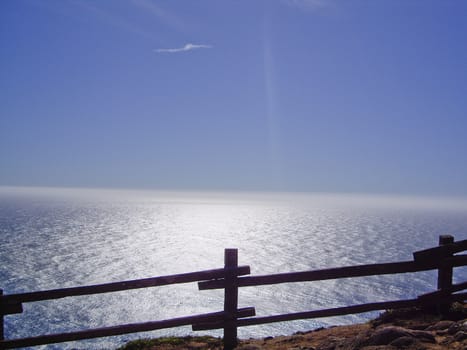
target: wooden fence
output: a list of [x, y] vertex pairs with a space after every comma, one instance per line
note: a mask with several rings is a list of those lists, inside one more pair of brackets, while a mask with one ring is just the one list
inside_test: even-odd
[[[224, 349], [233, 349], [237, 344], [237, 331], [238, 327], [296, 320], [352, 314], [380, 310], [413, 307], [437, 306], [440, 312], [444, 312], [451, 302], [467, 300], [467, 293], [462, 291], [467, 289], [467, 281], [453, 285], [453, 267], [467, 266], [467, 255], [455, 255], [467, 249], [467, 240], [455, 242], [452, 236], [440, 236], [439, 246], [414, 253], [413, 260], [389, 263], [361, 265], [308, 271], [250, 276], [250, 266], [238, 266], [238, 253], [236, 249], [225, 249], [225, 268], [174, 275], [96, 285], [5, 295], [0, 289], [0, 349], [7, 349], [103, 337], [191, 325], [193, 330], [224, 329]], [[142, 323], [127, 324], [72, 332], [14, 339], [4, 339], [4, 316], [23, 312], [22, 304], [27, 303], [75, 296], [96, 294], [191, 282], [198, 282], [199, 290], [214, 289], [224, 289], [224, 310], [216, 312]], [[304, 282], [356, 277], [419, 272], [438, 269], [438, 282], [436, 290], [413, 299], [370, 303], [318, 310], [267, 316], [255, 317], [255, 307], [238, 308], [238, 289], [242, 287], [269, 285], [283, 283]]]

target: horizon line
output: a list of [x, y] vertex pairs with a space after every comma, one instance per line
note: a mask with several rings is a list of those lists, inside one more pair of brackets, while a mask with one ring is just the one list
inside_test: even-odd
[[379, 198], [383, 197], [390, 198], [423, 199], [450, 200], [463, 200], [467, 201], [467, 195], [428, 194], [416, 193], [401, 193], [379, 192], [333, 191], [292, 190], [247, 189], [219, 188], [167, 188], [145, 187], [107, 187], [87, 186], [37, 185], [0, 185], [0, 190], [4, 189], [29, 190], [49, 190], [56, 191], [60, 190], [83, 191], [127, 192], [148, 192], [181, 193], [242, 193], [280, 195], [305, 195], [326, 196], [355, 197]]

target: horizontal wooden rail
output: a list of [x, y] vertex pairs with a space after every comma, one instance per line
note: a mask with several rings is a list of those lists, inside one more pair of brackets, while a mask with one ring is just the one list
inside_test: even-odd
[[[204, 280], [218, 279], [224, 277], [227, 269], [221, 268], [211, 270], [164, 276], [133, 280], [94, 285], [50, 290], [34, 292], [3, 295], [0, 300], [4, 306], [17, 304], [25, 302], [31, 302], [55, 299], [74, 296], [97, 294], [127, 290], [167, 285], [185, 283], [196, 282]], [[237, 275], [245, 275], [250, 273], [250, 266], [240, 266], [231, 272]], [[0, 308], [0, 314], [6, 314]]]
[[438, 247], [431, 248], [419, 251], [413, 253], [414, 261], [427, 261], [435, 259], [439, 259], [453, 254], [467, 250], [467, 240], [464, 240], [456, 242], [438, 246]]
[[[383, 302], [371, 303], [361, 305], [357, 305], [311, 311], [283, 314], [268, 316], [258, 317], [240, 320], [236, 322], [237, 326], [247, 326], [271, 323], [305, 319], [328, 317], [360, 313], [378, 310], [382, 310], [392, 308], [402, 308], [415, 306], [421, 303], [416, 299], [410, 299], [412, 300], [407, 300]], [[213, 323], [205, 325], [194, 325], [192, 330], [204, 330], [221, 328], [222, 323], [213, 322]]]
[[[439, 266], [437, 262], [418, 263], [413, 261], [406, 261], [404, 262], [371, 264], [343, 267], [307, 271], [251, 276], [238, 278], [237, 281], [239, 287], [277, 284], [281, 283], [300, 282], [314, 281], [334, 279], [378, 275], [417, 272], [435, 269]], [[198, 285], [200, 290], [224, 288], [224, 279], [199, 282]]]
[[[352, 306], [306, 312], [302, 312], [291, 314], [270, 316], [238, 320], [238, 326], [247, 326], [268, 323], [278, 322], [311, 318], [317, 318], [328, 317], [351, 314], [361, 313], [380, 310], [404, 308], [424, 305], [418, 299], [411, 299], [409, 300], [390, 301], [388, 302], [374, 303]], [[467, 293], [456, 295], [449, 298], [446, 298], [446, 301], [450, 301], [465, 300], [467, 297]]]
[[23, 312], [23, 307], [21, 303], [4, 303], [0, 298], [0, 316], [2, 316], [12, 314], [18, 314]]
[[[408, 300], [403, 300], [380, 302], [371, 303], [334, 308], [302, 312], [284, 314], [260, 317], [239, 319], [235, 323], [237, 327], [249, 326], [272, 323], [305, 319], [320, 318], [362, 313], [381, 310], [406, 308], [411, 307], [420, 307], [432, 304], [419, 299], [410, 299]], [[224, 323], [220, 322], [209, 322], [207, 323], [194, 324], [191, 328], [195, 331], [215, 329], [223, 328]], [[467, 299], [467, 293], [462, 293], [460, 294], [454, 294], [443, 299], [443, 300], [448, 302], [459, 301], [463, 301]]]
[[[237, 280], [237, 287], [256, 286], [295, 282], [302, 282], [357, 277], [391, 274], [409, 273], [432, 270], [438, 268], [441, 262], [437, 261], [425, 262], [406, 261], [402, 262], [373, 264], [360, 265], [307, 271], [275, 274], [240, 277]], [[199, 290], [216, 289], [224, 288], [226, 282], [222, 279], [211, 281], [203, 281], [198, 283]], [[467, 255], [462, 255], [444, 259], [444, 264], [457, 267], [467, 265]]]
[[467, 282], [463, 282], [461, 283], [452, 285], [451, 287], [444, 289], [440, 289], [433, 292], [428, 293], [420, 295], [418, 298], [424, 300], [428, 300], [432, 299], [436, 300], [441, 299], [450, 295], [453, 293], [463, 290], [467, 289]]
[[[40, 345], [79, 340], [126, 334], [130, 333], [151, 331], [160, 329], [191, 325], [195, 323], [221, 321], [225, 316], [225, 312], [217, 312], [190, 316], [175, 318], [167, 320], [154, 321], [141, 323], [128, 324], [110, 327], [106, 327], [59, 334], [53, 334], [27, 338], [6, 340], [0, 341], [0, 349], [7, 349]], [[251, 307], [247, 308], [238, 309], [236, 317], [249, 317], [255, 315], [255, 309]]]
[[450, 266], [455, 267], [459, 267], [467, 265], [467, 254], [463, 254], [459, 255], [455, 255], [451, 257], [443, 258], [444, 262], [445, 260], [444, 264]]

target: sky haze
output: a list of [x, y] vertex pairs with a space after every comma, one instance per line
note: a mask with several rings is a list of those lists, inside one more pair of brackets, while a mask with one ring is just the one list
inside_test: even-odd
[[217, 1], [85, 0], [2, 0], [0, 7], [0, 186], [46, 186], [216, 190], [343, 192], [467, 196], [467, 1], [433, 0], [350, 1], [326, 0]]

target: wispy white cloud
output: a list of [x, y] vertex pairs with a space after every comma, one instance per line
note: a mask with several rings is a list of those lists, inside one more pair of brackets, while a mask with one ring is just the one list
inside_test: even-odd
[[213, 47], [214, 46], [209, 45], [197, 44], [188, 43], [182, 47], [178, 48], [163, 48], [155, 49], [156, 52], [165, 53], [173, 53], [184, 52], [199, 49], [209, 49]]

